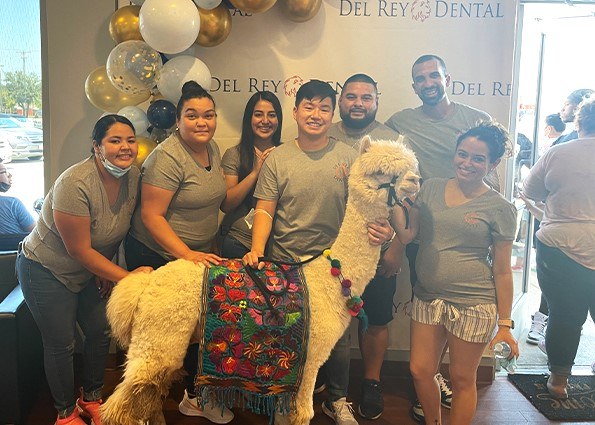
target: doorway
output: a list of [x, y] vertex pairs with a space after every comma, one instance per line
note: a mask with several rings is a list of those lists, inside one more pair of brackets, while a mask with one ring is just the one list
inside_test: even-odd
[[[519, 16], [520, 32], [519, 41], [520, 49], [515, 70], [517, 86], [516, 121], [515, 129], [516, 139], [514, 165], [508, 175], [511, 197], [518, 210], [518, 230], [511, 263], [513, 269], [515, 298], [515, 314], [521, 327], [518, 337], [521, 354], [518, 363], [520, 368], [547, 369], [547, 357], [534, 342], [527, 343], [527, 335], [531, 328], [533, 315], [539, 310], [541, 295], [535, 272], [535, 252], [533, 248], [534, 228], [535, 222], [519, 195], [522, 191], [522, 184], [532, 165], [551, 145], [558, 137], [549, 128], [546, 133], [546, 117], [559, 112], [567, 96], [574, 90], [586, 88], [595, 89], [595, 79], [593, 75], [595, 60], [590, 46], [595, 38], [595, 2], [521, 2]], [[575, 363], [576, 368], [590, 368], [595, 359], [595, 326], [589, 316], [584, 328]], [[573, 130], [573, 123], [568, 123], [562, 133], [566, 134]]]

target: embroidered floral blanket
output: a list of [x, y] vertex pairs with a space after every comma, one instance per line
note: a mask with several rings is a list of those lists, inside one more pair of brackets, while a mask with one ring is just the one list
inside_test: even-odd
[[260, 289], [246, 271], [240, 260], [226, 260], [217, 266], [213, 266], [206, 270], [203, 289], [203, 311], [199, 323], [202, 338], [196, 382], [197, 389], [202, 396], [202, 403], [207, 403], [214, 395], [220, 403], [229, 407], [239, 404], [255, 412], [272, 415], [276, 408], [285, 414], [295, 407], [295, 396], [301, 382], [307, 349], [309, 318], [307, 287], [300, 267], [280, 266], [268, 262], [262, 270], [254, 270], [264, 288]]

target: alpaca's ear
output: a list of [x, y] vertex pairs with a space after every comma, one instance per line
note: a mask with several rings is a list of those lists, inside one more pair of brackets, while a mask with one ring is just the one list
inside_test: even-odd
[[372, 142], [371, 136], [367, 135], [360, 140], [360, 155], [368, 151], [371, 146]]

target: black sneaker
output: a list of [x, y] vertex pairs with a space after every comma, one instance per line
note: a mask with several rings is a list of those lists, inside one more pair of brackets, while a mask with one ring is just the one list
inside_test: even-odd
[[440, 373], [436, 373], [435, 378], [439, 384], [441, 396], [441, 405], [449, 410], [451, 408], [452, 396], [452, 391], [449, 383]]
[[411, 415], [414, 420], [419, 423], [425, 423], [425, 418], [423, 410], [420, 401], [416, 399], [411, 409]]
[[364, 379], [362, 383], [362, 394], [361, 401], [358, 407], [358, 414], [364, 418], [372, 420], [379, 418], [383, 411], [384, 407], [382, 391], [381, 385], [379, 381], [368, 379]]

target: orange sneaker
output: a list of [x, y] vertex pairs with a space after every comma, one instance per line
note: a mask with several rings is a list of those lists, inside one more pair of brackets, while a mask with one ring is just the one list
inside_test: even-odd
[[84, 393], [82, 387], [80, 390], [80, 396], [77, 402], [77, 406], [81, 416], [88, 419], [91, 419], [91, 425], [101, 425], [101, 422], [99, 408], [102, 403], [101, 399], [93, 401], [84, 401], [83, 395]]
[[55, 425], [86, 425], [86, 424], [79, 416], [79, 411], [76, 407], [71, 414], [67, 417], [63, 418], [58, 417], [55, 423]]

